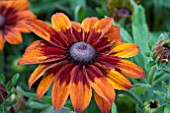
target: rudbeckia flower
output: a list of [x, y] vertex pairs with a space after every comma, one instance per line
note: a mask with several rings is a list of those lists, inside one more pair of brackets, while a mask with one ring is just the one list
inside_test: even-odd
[[94, 97], [97, 104], [100, 109], [103, 113], [110, 111], [111, 105], [115, 98], [115, 93], [114, 89], [122, 90], [126, 90], [132, 87], [131, 83], [126, 77], [126, 76], [134, 78], [143, 78], [145, 75], [142, 69], [133, 63], [127, 60], [123, 59], [136, 55], [139, 51], [138, 46], [134, 44], [126, 43], [121, 42], [121, 39], [119, 27], [113, 25], [113, 18], [104, 18], [100, 20], [94, 17], [84, 19], [82, 23], [72, 22], [65, 14], [61, 13], [56, 13], [51, 17], [52, 26], [40, 20], [34, 19], [27, 22], [28, 25], [31, 30], [40, 37], [45, 40], [39, 40], [34, 42], [28, 46], [23, 57], [19, 60], [18, 64], [40, 64], [31, 75], [28, 82], [30, 88], [37, 79], [39, 79], [48, 70], [47, 74], [44, 77], [39, 84], [36, 92], [39, 100], [43, 96], [50, 86], [52, 85], [52, 104], [54, 105], [54, 109], [60, 110], [65, 103], [69, 95], [72, 102], [75, 111], [81, 112], [89, 105], [92, 95], [92, 87], [94, 90]]
[[[127, 21], [128, 23], [131, 19], [131, 16], [134, 10], [132, 4], [131, 6], [131, 1], [129, 0], [106, 0], [108, 13], [109, 13], [109, 16], [114, 17], [116, 21], [119, 21], [121, 18], [126, 17], [127, 17], [128, 20]], [[134, 0], [134, 2], [138, 4], [140, 1], [141, 0]]]
[[29, 5], [28, 0], [15, 0], [11, 1], [7, 0], [2, 0], [4, 1], [0, 1], [0, 51], [2, 51], [4, 46], [5, 41], [6, 41], [11, 44], [18, 44], [22, 42], [22, 39], [21, 32], [28, 33], [29, 31], [29, 30], [26, 25], [25, 22], [27, 19], [31, 19], [35, 18], [35, 15], [28, 10], [29, 9]]

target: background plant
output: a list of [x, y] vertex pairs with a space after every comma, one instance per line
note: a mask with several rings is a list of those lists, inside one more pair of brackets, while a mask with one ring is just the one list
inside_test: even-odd
[[[141, 0], [138, 4], [132, 0], [128, 0], [133, 10], [132, 14], [128, 23], [125, 21], [126, 17], [119, 19], [121, 20], [116, 21], [116, 25], [120, 26], [121, 31], [121, 35], [124, 42], [135, 43], [140, 47], [140, 53], [136, 56], [130, 59], [128, 59], [141, 66], [146, 73], [147, 77], [139, 80], [131, 79], [134, 87], [127, 91], [117, 91], [117, 96], [115, 104], [113, 104], [111, 112], [114, 113], [163, 113], [169, 113], [170, 109], [169, 101], [170, 99], [170, 92], [169, 73], [170, 75], [169, 63], [163, 63], [159, 62], [157, 57], [154, 56], [154, 49], [156, 45], [159, 41], [163, 39], [170, 40], [169, 32], [170, 28], [170, 21], [169, 16], [170, 4], [169, 0]], [[18, 93], [25, 98], [25, 107], [24, 111], [18, 110], [19, 113], [26, 112], [38, 113], [55, 112], [51, 104], [50, 89], [46, 94], [40, 101], [38, 101], [35, 92], [35, 90], [39, 82], [38, 80], [29, 91], [27, 83], [28, 78], [31, 73], [36, 66], [37, 65], [21, 66], [17, 66], [17, 62], [18, 60], [24, 52], [25, 48], [32, 42], [39, 39], [38, 37], [31, 33], [32, 34], [23, 34], [23, 43], [16, 46], [12, 46], [8, 44], [5, 45], [4, 51], [0, 53], [0, 67], [1, 73], [0, 82], [4, 84], [7, 88], [8, 94], [1, 106], [0, 110], [5, 112], [9, 111], [9, 106], [16, 104], [18, 100], [15, 96], [13, 101], [8, 99], [13, 95]], [[106, 16], [109, 16], [109, 14], [106, 6], [108, 5], [105, 0], [30, 0], [31, 7], [31, 11], [37, 15], [39, 19], [49, 22], [51, 15], [57, 12], [63, 12], [69, 16], [71, 20], [81, 22], [85, 17], [90, 16], [95, 16], [99, 18]], [[87, 113], [100, 112], [96, 105], [96, 104], [93, 98], [89, 106], [83, 113]], [[65, 106], [61, 112], [74, 112], [70, 101], [68, 100]], [[154, 110], [149, 105], [155, 102], [157, 106]], [[18, 72], [20, 74], [13, 75]], [[109, 0], [112, 1], [117, 1], [115, 0]]]

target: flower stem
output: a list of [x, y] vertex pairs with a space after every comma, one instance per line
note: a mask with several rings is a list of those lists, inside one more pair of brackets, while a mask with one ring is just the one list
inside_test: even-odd
[[149, 79], [148, 77], [149, 84], [151, 84], [152, 85], [154, 80], [154, 76], [156, 71], [156, 67], [153, 67], [150, 74], [149, 75]]

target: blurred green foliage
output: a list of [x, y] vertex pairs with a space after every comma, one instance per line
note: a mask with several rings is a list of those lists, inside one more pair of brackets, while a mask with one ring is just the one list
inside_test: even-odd
[[[146, 74], [146, 78], [140, 79], [141, 80], [130, 79], [133, 84], [133, 88], [128, 91], [117, 91], [117, 98], [115, 104], [112, 105], [111, 113], [150, 113], [149, 110], [145, 110], [146, 108], [144, 103], [151, 101], [158, 101], [160, 105], [155, 109], [153, 113], [170, 113], [170, 84], [168, 79], [170, 74], [169, 64], [159, 63], [153, 54], [153, 50], [158, 41], [162, 39], [170, 40], [169, 32], [170, 30], [170, 0], [141, 0], [139, 4], [136, 4], [133, 0], [129, 0], [130, 4], [133, 9], [133, 12], [131, 16], [130, 22], [126, 22], [126, 17], [116, 22], [115, 24], [120, 27], [121, 36], [124, 42], [133, 43], [137, 44], [140, 48], [140, 53], [136, 56], [129, 59], [137, 64], [142, 67]], [[3, 103], [0, 107], [0, 110], [3, 111], [3, 106], [11, 106], [15, 104], [17, 100], [8, 100], [12, 95], [18, 93], [23, 96], [26, 101], [25, 106], [25, 111], [19, 110], [18, 113], [60, 113], [58, 111], [54, 111], [51, 102], [51, 98], [50, 96], [51, 88], [41, 100], [37, 100], [36, 96], [35, 91], [39, 82], [38, 80], [28, 92], [28, 83], [27, 85], [28, 78], [34, 69], [35, 69], [36, 65], [22, 66], [18, 66], [17, 62], [24, 52], [25, 48], [32, 42], [39, 39], [41, 39], [32, 33], [30, 34], [23, 34], [24, 40], [22, 44], [14, 46], [6, 43], [3, 53], [0, 53], [0, 73], [1, 71], [0, 81], [7, 87], [8, 91], [8, 95]], [[30, 0], [30, 4], [31, 6], [30, 10], [37, 15], [38, 18], [49, 23], [51, 15], [57, 12], [63, 12], [68, 15], [71, 20], [81, 22], [85, 17], [92, 16], [102, 18], [109, 15], [106, 5], [106, 0]], [[92, 98], [91, 102], [87, 109], [83, 113], [98, 113], [100, 112], [93, 98]], [[65, 106], [60, 112], [61, 113], [74, 113], [70, 100], [68, 100]], [[148, 104], [147, 109], [150, 109]], [[14, 74], [19, 73], [21, 74]]]

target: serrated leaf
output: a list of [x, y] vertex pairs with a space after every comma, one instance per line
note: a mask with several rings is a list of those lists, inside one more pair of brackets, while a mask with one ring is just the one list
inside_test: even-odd
[[162, 82], [162, 86], [165, 91], [168, 91], [168, 87], [166, 83], [163, 81]]
[[8, 81], [5, 86], [6, 86], [7, 89], [10, 90], [12, 86], [11, 83], [11, 81]]
[[18, 80], [20, 75], [18, 73], [16, 74], [12, 77], [11, 85], [13, 86], [16, 85], [16, 84]]
[[11, 106], [17, 102], [16, 98], [15, 98], [11, 101], [5, 101], [4, 106], [8, 107]]
[[144, 52], [145, 56], [150, 57], [150, 52], [145, 52], [145, 54]]
[[150, 68], [155, 65], [154, 61], [150, 61], [146, 66], [148, 68]]
[[0, 82], [4, 84], [5, 82], [5, 76], [2, 74], [0, 74]]
[[13, 91], [8, 92], [8, 94], [6, 98], [8, 98], [12, 96], [12, 95], [16, 93], [16, 90], [14, 89], [11, 90]]
[[154, 93], [164, 97], [166, 96], [166, 94], [162, 92], [158, 91], [154, 91]]
[[164, 97], [166, 101], [170, 102], [170, 97], [168, 96], [166, 96]]

